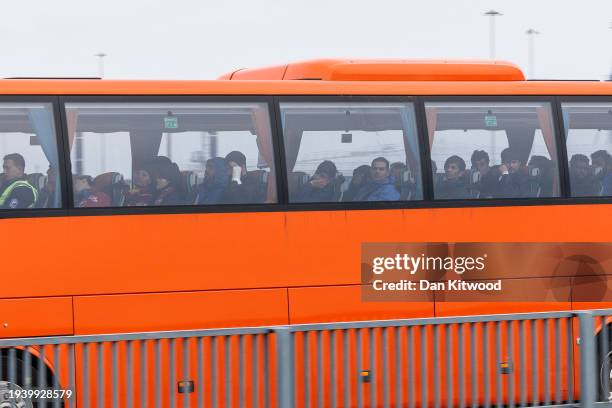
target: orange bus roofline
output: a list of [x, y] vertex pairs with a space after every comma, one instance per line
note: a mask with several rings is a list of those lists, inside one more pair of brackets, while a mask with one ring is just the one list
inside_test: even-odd
[[243, 80], [312, 80], [335, 81], [525, 81], [525, 76], [517, 65], [507, 61], [487, 60], [439, 60], [417, 59], [351, 60], [329, 59], [317, 59], [269, 67], [246, 69], [223, 75], [220, 79]]

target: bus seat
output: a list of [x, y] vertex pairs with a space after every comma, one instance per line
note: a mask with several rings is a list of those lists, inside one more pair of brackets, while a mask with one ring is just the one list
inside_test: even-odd
[[117, 172], [108, 172], [98, 175], [94, 180], [94, 188], [109, 195], [111, 200], [111, 205], [115, 207], [120, 206], [124, 204], [126, 194], [129, 189], [128, 185], [124, 180], [123, 175]]
[[303, 185], [307, 183], [310, 177], [307, 173], [303, 172], [289, 172], [288, 175], [288, 186], [289, 196], [294, 195], [298, 193], [301, 189]]
[[36, 208], [43, 208], [46, 200], [45, 193], [44, 193], [47, 182], [47, 176], [41, 173], [32, 173], [27, 175], [27, 181], [38, 190], [38, 198], [35, 204]]
[[41, 173], [32, 173], [27, 175], [27, 181], [33, 186], [40, 192], [45, 188], [47, 181], [47, 176]]
[[480, 198], [481, 191], [481, 174], [479, 170], [474, 169], [466, 170], [466, 174], [465, 176], [468, 183], [469, 194], [471, 198]]
[[529, 166], [528, 169], [529, 191], [530, 197], [540, 197], [542, 190], [542, 170], [538, 167]]
[[192, 171], [181, 171], [181, 180], [183, 189], [185, 193], [185, 200], [186, 204], [195, 204], [197, 201], [197, 193], [198, 177], [196, 173]]
[[332, 182], [333, 191], [332, 200], [334, 202], [339, 202], [342, 195], [342, 187], [345, 181], [345, 179], [343, 175], [339, 172], [338, 172], [336, 176]]
[[260, 169], [258, 170], [248, 171], [246, 177], [251, 181], [257, 186], [256, 192], [256, 196], [255, 203], [264, 203], [267, 197], [268, 179], [269, 174], [266, 170]]
[[402, 171], [401, 176], [401, 180], [399, 180], [399, 184], [400, 200], [404, 201], [405, 200], [411, 200], [415, 193], [416, 189], [416, 185], [414, 177], [410, 169], [407, 168]]

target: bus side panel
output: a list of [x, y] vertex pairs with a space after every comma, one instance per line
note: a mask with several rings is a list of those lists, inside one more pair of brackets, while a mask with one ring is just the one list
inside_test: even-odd
[[72, 299], [69, 297], [51, 298], [13, 299], [6, 299], [0, 300], [0, 309], [2, 312], [2, 317], [0, 321], [0, 338], [63, 335], [69, 335], [73, 334], [72, 314]]
[[[227, 327], [283, 325], [288, 323], [287, 312], [287, 292], [283, 289], [244, 290], [159, 294], [86, 296], [75, 298], [75, 327], [78, 334], [149, 331], [182, 330]], [[196, 339], [165, 340], [144, 342], [137, 341], [103, 345], [101, 349], [93, 343], [86, 354], [82, 345], [76, 348], [77, 372], [77, 394], [83, 398], [86, 378], [88, 380], [88, 400], [92, 405], [100, 396], [109, 403], [115, 396], [112, 373], [115, 366], [118, 374], [117, 385], [123, 389], [116, 395], [122, 406], [126, 403], [127, 361], [132, 360], [134, 389], [140, 390], [144, 380], [148, 387], [145, 397], [152, 405], [157, 391], [153, 386], [156, 365], [160, 367], [161, 397], [165, 402], [173, 398], [180, 403], [186, 398], [195, 406], [198, 390], [190, 394], [180, 394], [177, 390], [178, 381], [194, 381], [197, 389], [198, 344]], [[214, 371], [217, 375], [215, 391], [219, 402], [229, 396], [234, 401], [238, 400], [240, 391], [238, 387], [240, 350], [245, 349], [243, 356], [247, 374], [245, 392], [248, 399], [254, 398], [253, 381], [253, 370], [257, 369], [260, 377], [264, 377], [264, 344], [266, 336], [244, 336], [242, 345], [236, 337], [203, 338], [202, 346], [206, 379], [204, 389], [205, 400], [211, 402], [212, 389], [211, 380]], [[269, 358], [267, 378], [274, 378], [275, 362], [273, 337], [266, 347]], [[100, 379], [97, 370], [99, 358], [105, 367], [102, 380], [104, 384], [103, 396], [97, 385]], [[259, 365], [255, 368], [252, 364], [255, 348], [259, 356]], [[259, 380], [259, 397], [264, 398], [263, 380]], [[174, 371], [169, 364], [172, 349], [174, 352]], [[141, 405], [141, 397], [136, 394], [135, 403]], [[229, 377], [233, 387], [226, 388]], [[212, 367], [213, 355], [218, 362]], [[146, 362], [144, 378], [142, 361]], [[118, 362], [113, 367], [113, 354]], [[171, 371], [175, 379], [171, 384]], [[276, 392], [271, 385], [270, 393]], [[86, 367], [89, 375], [84, 376]]]
[[[408, 363], [406, 349], [408, 333], [405, 329], [390, 329], [339, 330], [332, 332], [312, 332], [308, 334], [295, 334], [295, 349], [298, 407], [304, 407], [305, 401], [310, 400], [312, 404], [321, 398], [325, 406], [334, 406], [331, 399], [335, 389], [335, 400], [337, 406], [357, 406], [357, 394], [361, 394], [363, 401], [370, 401], [374, 392], [375, 405], [382, 406], [384, 401], [382, 391], [383, 354], [382, 350], [385, 345], [388, 352], [388, 369], [390, 373], [401, 373], [405, 381], [408, 367], [416, 369], [417, 390], [421, 383], [418, 375], [421, 366], [420, 359]], [[362, 300], [362, 286], [358, 285], [345, 286], [289, 288], [290, 320], [292, 324], [328, 322], [434, 317], [433, 297], [416, 294], [423, 301], [405, 302], [370, 302]], [[415, 328], [411, 334], [413, 344], [418, 347], [421, 342], [421, 332]], [[390, 392], [393, 397], [398, 391], [395, 380], [389, 382]], [[334, 381], [330, 370], [333, 355], [336, 376]], [[370, 378], [367, 382], [361, 375], [361, 370], [367, 370]], [[399, 360], [395, 360], [394, 353], [397, 347], [401, 347]], [[361, 354], [361, 367], [357, 366], [357, 354]], [[432, 355], [429, 354], [427, 365], [433, 364]], [[414, 400], [419, 404], [421, 400], [420, 393]], [[347, 405], [345, 398], [347, 394], [351, 402]], [[418, 356], [418, 348], [414, 352], [413, 357]], [[360, 351], [356, 350], [359, 341]]]
[[243, 290], [155, 294], [87, 296], [75, 297], [75, 331], [77, 335], [90, 334], [150, 331], [182, 330], [210, 328], [279, 325], [288, 323], [286, 289], [263, 289], [259, 290]]
[[[75, 294], [160, 292], [255, 288], [270, 287], [286, 287], [286, 275], [285, 222], [283, 213], [211, 213], [207, 214], [181, 214], [122, 216], [76, 217], [70, 218], [71, 231], [70, 254], [84, 257], [78, 260], [72, 259], [66, 262], [80, 278], [78, 283], [68, 284], [67, 290]], [[63, 289], [56, 284], [55, 291]]]
[[[0, 228], [6, 248], [2, 253], [2, 285], [0, 285], [0, 298], [35, 297], [66, 295], [72, 295], [83, 283], [80, 279], [76, 279], [81, 273], [85, 260], [74, 260], [81, 255], [71, 251], [68, 242], [68, 218], [52, 217], [48, 218], [14, 218], [0, 219]], [[85, 254], [84, 258], [88, 259], [91, 254]]]
[[289, 314], [290, 324], [318, 323], [329, 322], [376, 320], [381, 320], [415, 318], [434, 317], [434, 300], [423, 295], [419, 295], [422, 301], [406, 302], [370, 302], [362, 300], [362, 285], [344, 286], [289, 288]]

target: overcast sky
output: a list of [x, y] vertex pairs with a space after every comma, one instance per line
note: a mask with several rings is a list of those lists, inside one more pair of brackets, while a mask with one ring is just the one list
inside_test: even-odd
[[612, 0], [242, 0], [222, 1], [200, 0], [104, 0], [100, 1], [68, 0], [3, 1], [0, 34], [2, 45], [0, 76], [96, 76], [98, 72], [96, 53], [106, 52], [105, 79], [213, 79], [224, 73], [238, 68], [262, 66], [314, 58], [489, 58], [489, 21], [482, 13], [492, 8], [504, 13], [497, 20], [497, 58], [513, 61], [528, 72], [527, 28], [534, 28], [541, 32], [536, 41], [535, 77], [542, 78], [604, 79], [612, 72]]

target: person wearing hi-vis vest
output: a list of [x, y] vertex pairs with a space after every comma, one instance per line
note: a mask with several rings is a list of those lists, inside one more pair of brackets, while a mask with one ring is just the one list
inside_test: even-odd
[[25, 167], [25, 161], [22, 155], [15, 153], [4, 156], [3, 161], [3, 173], [2, 183], [0, 187], [0, 209], [25, 209], [34, 207], [38, 197], [38, 192], [35, 187], [30, 184], [27, 180], [24, 173]]

